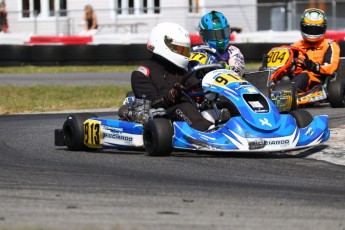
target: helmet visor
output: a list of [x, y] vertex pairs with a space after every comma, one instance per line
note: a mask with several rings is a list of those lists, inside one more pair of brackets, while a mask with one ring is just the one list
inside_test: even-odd
[[229, 27], [227, 27], [225, 28], [213, 30], [201, 30], [200, 32], [203, 38], [207, 40], [221, 41], [222, 40], [226, 39], [230, 37], [230, 33], [231, 31]]
[[188, 58], [189, 58], [190, 54], [190, 45], [186, 43], [177, 42], [167, 36], [166, 35], [164, 41], [167, 47], [173, 52], [179, 54]]
[[301, 24], [301, 31], [306, 34], [311, 35], [321, 35], [325, 33], [326, 31], [326, 26], [324, 25], [315, 25]]

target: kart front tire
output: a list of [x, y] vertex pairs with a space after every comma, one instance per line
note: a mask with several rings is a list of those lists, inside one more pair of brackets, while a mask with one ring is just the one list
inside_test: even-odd
[[295, 118], [298, 128], [304, 128], [308, 126], [313, 120], [313, 118], [311, 114], [306, 110], [298, 109], [300, 110], [295, 110], [290, 112], [289, 114]]
[[88, 149], [88, 148], [84, 143], [84, 124], [83, 126], [84, 121], [90, 118], [98, 117], [94, 114], [90, 113], [81, 113], [79, 114], [73, 114], [69, 115], [63, 125], [63, 132], [65, 140], [65, 144], [68, 148], [69, 150], [76, 151], [83, 151]]
[[148, 122], [144, 129], [143, 135], [144, 145], [146, 150], [150, 156], [170, 156], [172, 151], [173, 128], [170, 120], [163, 118], [156, 118], [148, 121]]
[[332, 108], [341, 108], [345, 107], [345, 85], [343, 81], [336, 81], [334, 82], [330, 82], [328, 90], [328, 100]]

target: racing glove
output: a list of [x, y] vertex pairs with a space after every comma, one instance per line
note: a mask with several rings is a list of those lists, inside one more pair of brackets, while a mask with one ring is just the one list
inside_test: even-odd
[[186, 89], [185, 88], [184, 86], [179, 83], [177, 83], [173, 86], [174, 87], [169, 90], [167, 100], [168, 98], [168, 102], [170, 105], [175, 104], [179, 101], [182, 96], [182, 90]]
[[304, 61], [306, 62], [305, 63], [306, 69], [311, 71], [315, 73], [319, 73], [320, 71], [320, 64], [312, 61], [313, 60], [308, 59]]

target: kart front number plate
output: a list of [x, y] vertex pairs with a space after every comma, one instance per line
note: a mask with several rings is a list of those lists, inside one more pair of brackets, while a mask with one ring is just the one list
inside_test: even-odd
[[101, 148], [102, 142], [102, 138], [101, 121], [91, 120], [86, 120], [84, 123], [84, 144], [89, 147], [94, 148]]
[[284, 48], [275, 48], [277, 49], [273, 49], [268, 52], [267, 61], [267, 67], [270, 69], [275, 69], [279, 67], [284, 66], [289, 59], [290, 55], [290, 53], [288, 49]]

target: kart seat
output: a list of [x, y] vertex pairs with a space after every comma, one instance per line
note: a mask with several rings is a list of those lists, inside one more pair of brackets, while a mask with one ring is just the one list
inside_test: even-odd
[[321, 80], [323, 86], [324, 86], [327, 90], [330, 82], [331, 81], [339, 81], [345, 77], [345, 57], [340, 57], [338, 68], [333, 74], [329, 75], [323, 75], [318, 78]]

